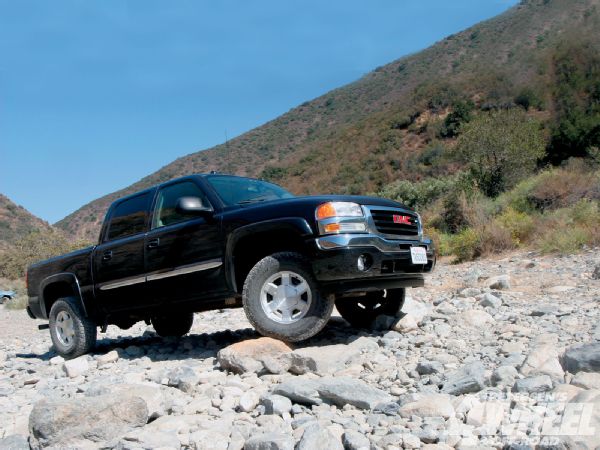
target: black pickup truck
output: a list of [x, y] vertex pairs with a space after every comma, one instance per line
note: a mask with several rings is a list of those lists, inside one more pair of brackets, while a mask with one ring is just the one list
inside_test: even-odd
[[412, 210], [394, 201], [371, 197], [333, 195], [296, 197], [278, 186], [261, 180], [212, 173], [176, 179], [117, 200], [108, 209], [97, 245], [34, 264], [28, 268], [28, 314], [33, 318], [48, 319], [53, 346], [60, 355], [70, 358], [86, 353], [95, 346], [97, 329], [113, 324], [125, 329], [142, 320], [152, 324], [160, 336], [182, 336], [191, 330], [194, 312], [243, 306], [250, 322], [261, 334], [292, 342], [310, 338], [322, 329], [330, 317], [334, 304], [344, 319], [354, 326], [367, 328], [380, 314], [395, 315], [403, 305], [405, 287], [424, 286], [423, 274], [432, 270], [435, 264], [435, 254], [431, 240], [423, 238], [420, 216]]

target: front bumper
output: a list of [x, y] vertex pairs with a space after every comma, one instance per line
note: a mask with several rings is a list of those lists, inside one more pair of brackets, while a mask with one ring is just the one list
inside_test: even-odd
[[[387, 289], [403, 287], [416, 287], [423, 286], [424, 282], [423, 274], [431, 272], [436, 264], [435, 250], [431, 239], [408, 240], [402, 239], [397, 240], [384, 238], [374, 234], [344, 234], [323, 236], [315, 239], [316, 253], [313, 263], [313, 270], [317, 279], [324, 291], [341, 292], [376, 289]], [[412, 264], [410, 249], [413, 245], [426, 248], [428, 264]], [[364, 270], [359, 269], [357, 262], [361, 255], [370, 262], [369, 267]]]

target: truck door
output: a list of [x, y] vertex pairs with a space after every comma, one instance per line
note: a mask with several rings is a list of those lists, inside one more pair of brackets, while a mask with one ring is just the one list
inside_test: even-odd
[[151, 190], [132, 197], [127, 198], [115, 205], [111, 210], [104, 228], [101, 244], [97, 246], [93, 256], [93, 263], [95, 292], [101, 306], [109, 312], [146, 307], [150, 301], [145, 290], [145, 265], [144, 256], [145, 234], [149, 220], [148, 213], [155, 190]]
[[183, 197], [195, 197], [200, 199], [203, 205], [210, 206], [209, 201], [199, 185], [192, 178], [163, 185], [156, 196], [154, 210], [151, 220], [151, 229], [146, 236], [146, 268], [148, 289], [153, 299], [160, 303], [171, 303], [204, 299], [217, 295], [227, 289], [224, 277], [223, 246], [220, 235], [219, 222], [210, 213], [201, 215], [181, 212], [177, 208], [178, 200]]

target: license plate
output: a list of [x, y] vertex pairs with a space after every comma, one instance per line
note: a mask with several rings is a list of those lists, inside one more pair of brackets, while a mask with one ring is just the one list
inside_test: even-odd
[[421, 247], [412, 247], [410, 248], [411, 252], [411, 259], [413, 264], [426, 264], [428, 263], [427, 258], [427, 256], [425, 248]]

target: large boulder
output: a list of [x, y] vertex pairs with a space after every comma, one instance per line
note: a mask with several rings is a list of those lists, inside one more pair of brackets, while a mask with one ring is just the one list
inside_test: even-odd
[[274, 366], [278, 367], [277, 371], [286, 371], [289, 367], [289, 361], [284, 356], [292, 352], [292, 348], [283, 342], [278, 340], [266, 337], [242, 341], [228, 346], [219, 351], [217, 357], [219, 363], [222, 369], [231, 371], [239, 374], [251, 372], [261, 374], [274, 371]]
[[600, 372], [600, 342], [594, 342], [585, 344], [573, 346], [567, 349], [564, 354], [562, 360], [562, 365], [564, 370], [574, 374], [581, 371], [586, 372]]
[[319, 379], [309, 379], [298, 377], [286, 380], [281, 384], [275, 387], [273, 393], [287, 397], [294, 402], [304, 404], [314, 405], [324, 403], [333, 404], [340, 407], [348, 404], [356, 407], [360, 409], [373, 409], [377, 404], [388, 402], [392, 400], [391, 396], [385, 392], [377, 388], [370, 386], [362, 381], [347, 377], [326, 377]]
[[104, 395], [95, 397], [81, 397], [69, 399], [47, 400], [41, 400], [35, 404], [29, 418], [30, 441], [33, 448], [40, 448], [49, 446], [62, 447], [82, 447], [89, 446], [90, 442], [98, 443], [119, 437], [134, 428], [145, 426], [148, 420], [148, 409], [144, 400], [140, 397], [129, 395]]
[[86, 390], [85, 396], [90, 397], [95, 397], [105, 395], [110, 395], [115, 398], [131, 396], [141, 397], [145, 402], [148, 410], [148, 417], [152, 420], [167, 414], [167, 397], [160, 386], [152, 383], [140, 384], [135, 384], [125, 383], [127, 384], [105, 385], [95, 385]]
[[295, 374], [303, 374], [311, 372], [322, 374], [330, 374], [343, 369], [352, 361], [357, 359], [361, 354], [364, 349], [378, 349], [379, 347], [375, 341], [363, 340], [362, 338], [350, 344], [340, 344], [301, 348], [294, 351], [289, 355], [290, 364], [289, 371]]

